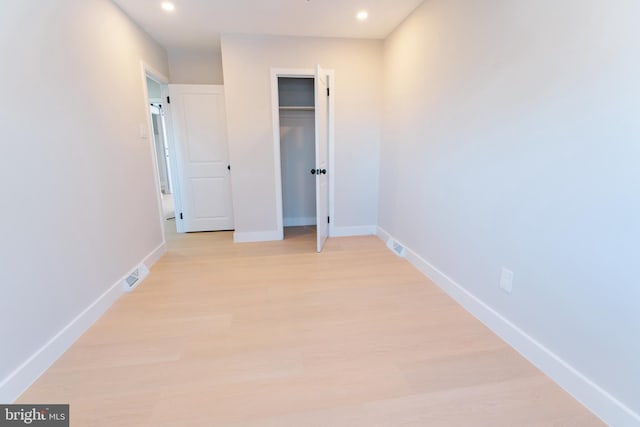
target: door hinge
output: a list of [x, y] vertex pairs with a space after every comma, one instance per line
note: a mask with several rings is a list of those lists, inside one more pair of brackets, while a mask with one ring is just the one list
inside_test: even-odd
[[330, 216], [327, 217], [327, 222], [330, 223]]
[[167, 99], [167, 103], [170, 104], [171, 103], [170, 98], [170, 96], [167, 96], [166, 99]]
[[183, 220], [183, 213], [181, 212], [179, 216], [180, 219]]
[[327, 88], [327, 95], [329, 98], [330, 94], [330, 88]]

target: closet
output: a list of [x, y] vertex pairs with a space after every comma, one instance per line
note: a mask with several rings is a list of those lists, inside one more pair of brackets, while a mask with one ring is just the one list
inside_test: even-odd
[[310, 172], [315, 166], [315, 141], [314, 78], [305, 78], [278, 77], [279, 122], [280, 126], [280, 149], [283, 213], [283, 227], [316, 226], [316, 178]]

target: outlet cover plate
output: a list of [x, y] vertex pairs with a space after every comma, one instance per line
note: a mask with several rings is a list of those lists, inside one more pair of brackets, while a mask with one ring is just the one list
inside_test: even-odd
[[513, 281], [514, 273], [511, 271], [503, 267], [501, 271], [500, 283], [500, 287], [505, 293], [510, 294], [512, 293], [513, 285]]

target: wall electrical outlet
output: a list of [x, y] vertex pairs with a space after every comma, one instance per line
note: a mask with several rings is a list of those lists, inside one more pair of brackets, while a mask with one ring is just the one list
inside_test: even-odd
[[500, 283], [500, 287], [505, 293], [510, 294], [512, 293], [514, 273], [511, 271], [503, 267], [501, 271]]

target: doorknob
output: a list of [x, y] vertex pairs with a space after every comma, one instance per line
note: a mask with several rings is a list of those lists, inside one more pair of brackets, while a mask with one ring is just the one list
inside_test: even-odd
[[326, 174], [327, 172], [327, 170], [325, 169], [321, 169], [320, 171], [320, 169], [316, 172], [319, 174]]
[[316, 173], [316, 169], [311, 169], [311, 171], [310, 171], [312, 175], [315, 175]]

